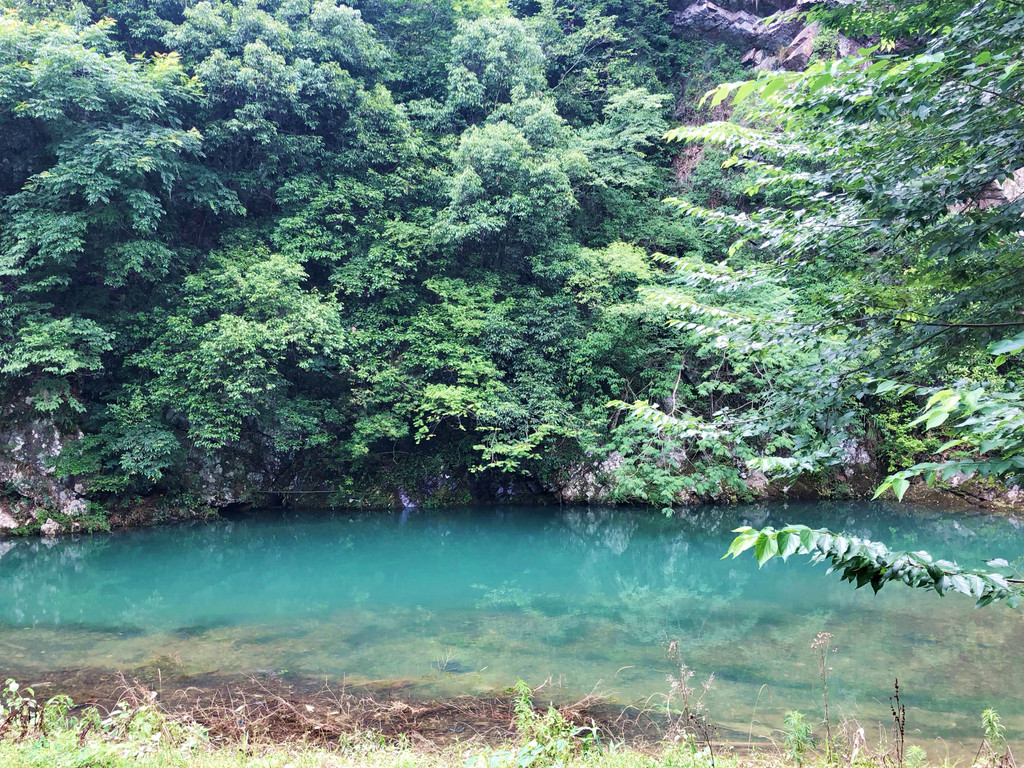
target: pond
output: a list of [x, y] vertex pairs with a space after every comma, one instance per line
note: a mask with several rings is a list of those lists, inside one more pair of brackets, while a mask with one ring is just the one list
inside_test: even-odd
[[860, 721], [872, 742], [890, 721], [888, 697], [898, 676], [910, 736], [932, 750], [937, 741], [974, 750], [981, 739], [980, 711], [997, 708], [1016, 744], [1024, 733], [1024, 666], [1018, 663], [1024, 640], [1023, 614], [999, 605], [976, 611], [971, 600], [890, 586], [878, 595], [856, 590], [802, 558], [758, 567], [752, 556], [722, 561], [734, 527], [795, 522], [829, 527], [981, 566], [983, 558], [1024, 553], [1024, 530], [1016, 519], [944, 513], [884, 504], [787, 504], [690, 509], [669, 519], [649, 509], [491, 507], [364, 514], [267, 511], [201, 525], [163, 527], [73, 539], [0, 541], [0, 671], [28, 682], [68, 672], [154, 669], [181, 682], [209, 674], [305, 676], [346, 684], [393, 681], [424, 697], [492, 692], [523, 678], [534, 686], [551, 679], [551, 697], [569, 699], [597, 690], [621, 704], [656, 705], [678, 667], [669, 657], [670, 643], [700, 681], [714, 673], [713, 687], [705, 698], [714, 721], [736, 742], [769, 735], [790, 708], [821, 717], [821, 685], [811, 643], [821, 631], [834, 635], [830, 689], [832, 712]]

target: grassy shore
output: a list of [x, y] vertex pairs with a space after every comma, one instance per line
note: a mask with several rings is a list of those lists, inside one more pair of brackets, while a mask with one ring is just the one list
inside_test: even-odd
[[[477, 713], [504, 708], [507, 727], [484, 730], [457, 726], [474, 717], [472, 705], [464, 704], [449, 721], [441, 721], [425, 707], [418, 713], [408, 713], [409, 704], [378, 704], [370, 699], [334, 698], [331, 711], [317, 712], [317, 704], [299, 703], [279, 697], [236, 689], [228, 696], [183, 708], [167, 709], [157, 704], [157, 693], [137, 685], [125, 685], [114, 707], [78, 706], [65, 695], [39, 701], [33, 692], [9, 680], [0, 691], [0, 765], [4, 768], [756, 768], [835, 768], [840, 765], [867, 768], [923, 768], [957, 763], [931, 761], [921, 748], [904, 744], [897, 714], [893, 736], [874, 750], [865, 742], [863, 730], [831, 726], [832, 742], [815, 741], [813, 724], [799, 713], [790, 713], [776, 743], [764, 750], [739, 749], [721, 741], [697, 698], [682, 697], [683, 706], [660, 723], [657, 740], [634, 731], [631, 739], [579, 708], [535, 708], [530, 687], [520, 681], [505, 700], [480, 700]], [[980, 749], [974, 760], [959, 763], [977, 768], [1016, 768], [996, 713], [989, 710], [979, 728]], [[456, 723], [424, 737], [424, 723]]]

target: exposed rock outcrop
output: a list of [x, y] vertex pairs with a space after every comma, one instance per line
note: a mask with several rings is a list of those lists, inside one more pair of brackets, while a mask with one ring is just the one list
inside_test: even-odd
[[40, 516], [59, 515], [73, 520], [88, 514], [88, 502], [84, 496], [85, 488], [71, 478], [60, 478], [51, 465], [67, 443], [81, 437], [80, 433], [66, 434], [55, 425], [36, 416], [27, 409], [21, 414], [9, 412], [4, 413], [6, 424], [0, 431], [0, 483], [6, 484], [8, 493], [0, 499], [0, 531], [13, 529], [37, 521]]
[[1024, 196], [1024, 167], [1015, 171], [1012, 177], [999, 181], [994, 181], [983, 191], [978, 200], [978, 207], [983, 210], [1005, 204], [1015, 202]]
[[794, 71], [804, 70], [818, 52], [830, 57], [843, 57], [855, 54], [861, 44], [842, 35], [831, 36], [826, 44], [827, 51], [818, 51], [821, 29], [818, 23], [806, 24], [806, 13], [814, 3], [795, 0], [776, 0], [772, 2], [757, 0], [681, 0], [673, 6], [673, 33], [685, 39], [695, 39], [747, 49], [741, 60], [743, 64], [758, 70], [784, 69]]
[[806, 26], [800, 13], [811, 6], [788, 0], [779, 0], [775, 2], [745, 2], [741, 0], [713, 2], [709, 0], [677, 3], [673, 17], [673, 32], [684, 39], [694, 39], [762, 51], [762, 57], [776, 54], [782, 47], [790, 45]]
[[4, 509], [0, 509], [0, 531], [5, 530], [12, 530], [19, 527], [20, 523], [8, 512]]
[[784, 69], [792, 71], [802, 71], [807, 67], [814, 52], [815, 42], [820, 32], [820, 26], [817, 22], [803, 28], [792, 42], [780, 55], [779, 63]]
[[560, 503], [597, 503], [609, 501], [615, 488], [614, 472], [623, 466], [623, 458], [617, 451], [613, 451], [605, 458], [593, 464], [581, 464], [568, 467], [562, 471], [551, 489]]

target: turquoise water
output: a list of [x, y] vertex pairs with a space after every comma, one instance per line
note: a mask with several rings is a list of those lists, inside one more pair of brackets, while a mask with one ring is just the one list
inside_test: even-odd
[[355, 515], [269, 511], [203, 525], [167, 527], [55, 541], [0, 540], [0, 670], [27, 680], [66, 671], [161, 670], [161, 675], [184, 681], [204, 675], [278, 674], [356, 684], [387, 680], [403, 686], [403, 695], [434, 696], [494, 691], [522, 677], [535, 686], [550, 679], [550, 698], [567, 699], [597, 690], [619, 703], [659, 703], [677, 666], [666, 653], [671, 642], [699, 680], [715, 675], [705, 702], [730, 738], [743, 743], [771, 734], [788, 708], [820, 714], [820, 687], [811, 642], [820, 631], [835, 635], [830, 688], [834, 713], [858, 720], [872, 740], [887, 723], [893, 680], [898, 675], [910, 734], [927, 746], [937, 739], [977, 747], [982, 708], [997, 707], [1015, 742], [1024, 736], [1024, 667], [1017, 662], [1024, 644], [1024, 614], [999, 605], [978, 611], [969, 600], [889, 587], [879, 595], [855, 590], [802, 561], [772, 562], [759, 572], [753, 558], [721, 560], [735, 526], [799, 522], [830, 527], [979, 565], [983, 558], [1024, 554], [1024, 530], [1017, 521], [977, 515], [945, 515], [902, 507], [860, 503], [767, 505], [697, 510], [668, 519], [655, 512], [596, 508], [529, 509], [504, 507]]

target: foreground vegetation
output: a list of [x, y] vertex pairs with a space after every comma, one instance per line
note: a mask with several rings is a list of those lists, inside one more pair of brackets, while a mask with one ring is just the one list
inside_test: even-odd
[[[169, 768], [175, 766], [202, 768], [410, 767], [429, 768], [569, 768], [800, 768], [853, 765], [865, 768], [923, 768], [930, 764], [923, 748], [905, 744], [906, 708], [900, 703], [898, 687], [891, 703], [893, 722], [891, 741], [876, 750], [869, 749], [862, 729], [851, 723], [832, 729], [826, 715], [824, 744], [815, 742], [813, 724], [800, 712], [787, 712], [783, 729], [770, 749], [742, 749], [715, 743], [714, 728], [702, 703], [703, 696], [686, 686], [690, 678], [685, 667], [674, 689], [682, 709], [667, 709], [665, 737], [656, 743], [614, 741], [592, 718], [588, 724], [572, 724], [564, 713], [550, 706], [545, 713], [534, 708], [531, 689], [520, 680], [507, 701], [512, 728], [506, 741], [448, 734], [444, 742], [412, 741], [407, 733], [392, 737], [371, 729], [357, 729], [329, 739], [315, 728], [314, 707], [285, 704], [308, 730], [299, 729], [286, 741], [272, 741], [256, 726], [258, 709], [243, 704], [211, 721], [209, 709], [204, 712], [204, 724], [188, 713], [169, 714], [158, 707], [152, 694], [138, 687], [127, 686], [119, 703], [108, 713], [93, 707], [77, 708], [65, 695], [38, 702], [31, 691], [8, 679], [0, 696], [0, 763], [9, 768], [135, 768]], [[986, 709], [981, 720], [983, 738], [972, 763], [975, 768], [1016, 768], [998, 713]], [[253, 716], [252, 730], [241, 722]], [[952, 765], [948, 753], [942, 767]], [[259, 706], [272, 709], [273, 701]]]

